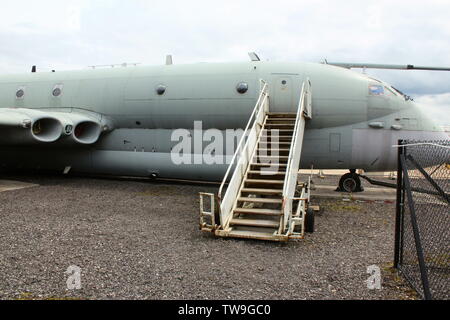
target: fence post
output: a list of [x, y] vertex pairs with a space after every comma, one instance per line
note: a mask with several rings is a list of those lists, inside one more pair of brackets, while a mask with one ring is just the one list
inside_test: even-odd
[[432, 300], [428, 278], [428, 274], [424, 257], [424, 253], [423, 248], [421, 243], [421, 239], [418, 226], [414, 202], [411, 189], [408, 171], [406, 165], [406, 158], [403, 153], [401, 156], [402, 167], [406, 170], [404, 170], [405, 179], [404, 177], [404, 188], [405, 188], [409, 206], [411, 223], [415, 242], [417, 256], [419, 264], [419, 268], [421, 276], [422, 283], [424, 296], [425, 300]]
[[[398, 157], [397, 161], [398, 165], [397, 174], [397, 186], [396, 207], [395, 230], [395, 241], [394, 264], [394, 268], [398, 269], [399, 265], [400, 253], [401, 229], [401, 225], [403, 202], [402, 192], [403, 186], [403, 170], [401, 162], [401, 157], [403, 153], [403, 147], [398, 147]], [[399, 146], [403, 145], [403, 140], [399, 140], [398, 143]]]

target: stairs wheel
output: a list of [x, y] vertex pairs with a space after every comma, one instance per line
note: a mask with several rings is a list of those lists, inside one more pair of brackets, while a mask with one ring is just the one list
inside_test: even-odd
[[306, 212], [305, 221], [305, 232], [309, 233], [313, 233], [314, 231], [315, 213], [313, 209], [312, 208], [308, 208]]
[[220, 221], [220, 215], [219, 210], [215, 210], [214, 214], [215, 220], [215, 224], [218, 226], [220, 226], [221, 222]]

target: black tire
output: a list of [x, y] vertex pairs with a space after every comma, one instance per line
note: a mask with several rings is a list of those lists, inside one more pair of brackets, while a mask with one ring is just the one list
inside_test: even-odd
[[359, 177], [356, 173], [348, 173], [344, 175], [340, 179], [339, 183], [339, 187], [340, 191], [344, 192], [348, 192], [352, 193], [357, 192], [361, 192], [362, 190], [361, 185], [361, 181]]
[[306, 212], [305, 221], [305, 232], [308, 233], [313, 233], [314, 231], [315, 213], [313, 209], [312, 208], [308, 208]]
[[[220, 214], [218, 209], [217, 208], [214, 213], [215, 221], [216, 226], [220, 226]], [[216, 200], [216, 209], [217, 207], [218, 203]]]

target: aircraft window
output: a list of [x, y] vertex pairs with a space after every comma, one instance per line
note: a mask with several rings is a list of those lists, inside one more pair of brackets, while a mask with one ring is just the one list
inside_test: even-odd
[[56, 88], [52, 91], [52, 95], [55, 97], [57, 97], [61, 95], [61, 90], [60, 88]]
[[24, 94], [24, 90], [22, 89], [20, 89], [16, 91], [16, 98], [20, 99], [23, 98]]
[[162, 95], [164, 94], [166, 90], [166, 86], [164, 85], [158, 85], [156, 89], [156, 91], [158, 95]]
[[284, 79], [282, 82], [282, 85], [286, 85], [287, 83], [286, 79], [285, 81]]
[[244, 82], [240, 82], [237, 86], [236, 89], [238, 93], [243, 94], [247, 92], [248, 90], [248, 84]]
[[59, 97], [62, 93], [63, 88], [63, 84], [56, 84], [53, 88], [52, 95], [55, 97]]
[[373, 84], [369, 85], [369, 94], [372, 95], [384, 95], [384, 87], [380, 85], [376, 85]]

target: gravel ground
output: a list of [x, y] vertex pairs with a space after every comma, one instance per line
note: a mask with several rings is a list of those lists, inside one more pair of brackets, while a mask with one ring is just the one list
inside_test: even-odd
[[[3, 178], [39, 183], [40, 187], [0, 193], [0, 299], [59, 299], [63, 298], [88, 299], [414, 299], [415, 295], [390, 268], [393, 257], [394, 219], [395, 204], [344, 202], [340, 200], [312, 200], [323, 209], [316, 217], [316, 233], [307, 236], [306, 240], [284, 244], [247, 240], [219, 239], [198, 231], [198, 191], [216, 192], [218, 187], [196, 185], [54, 176], [8, 176]], [[370, 276], [365, 272], [370, 265], [380, 265], [383, 278], [383, 290], [368, 290], [365, 281]], [[73, 264], [81, 268], [82, 290], [68, 290], [66, 269]], [[338, 176], [319, 181], [336, 184]]]

